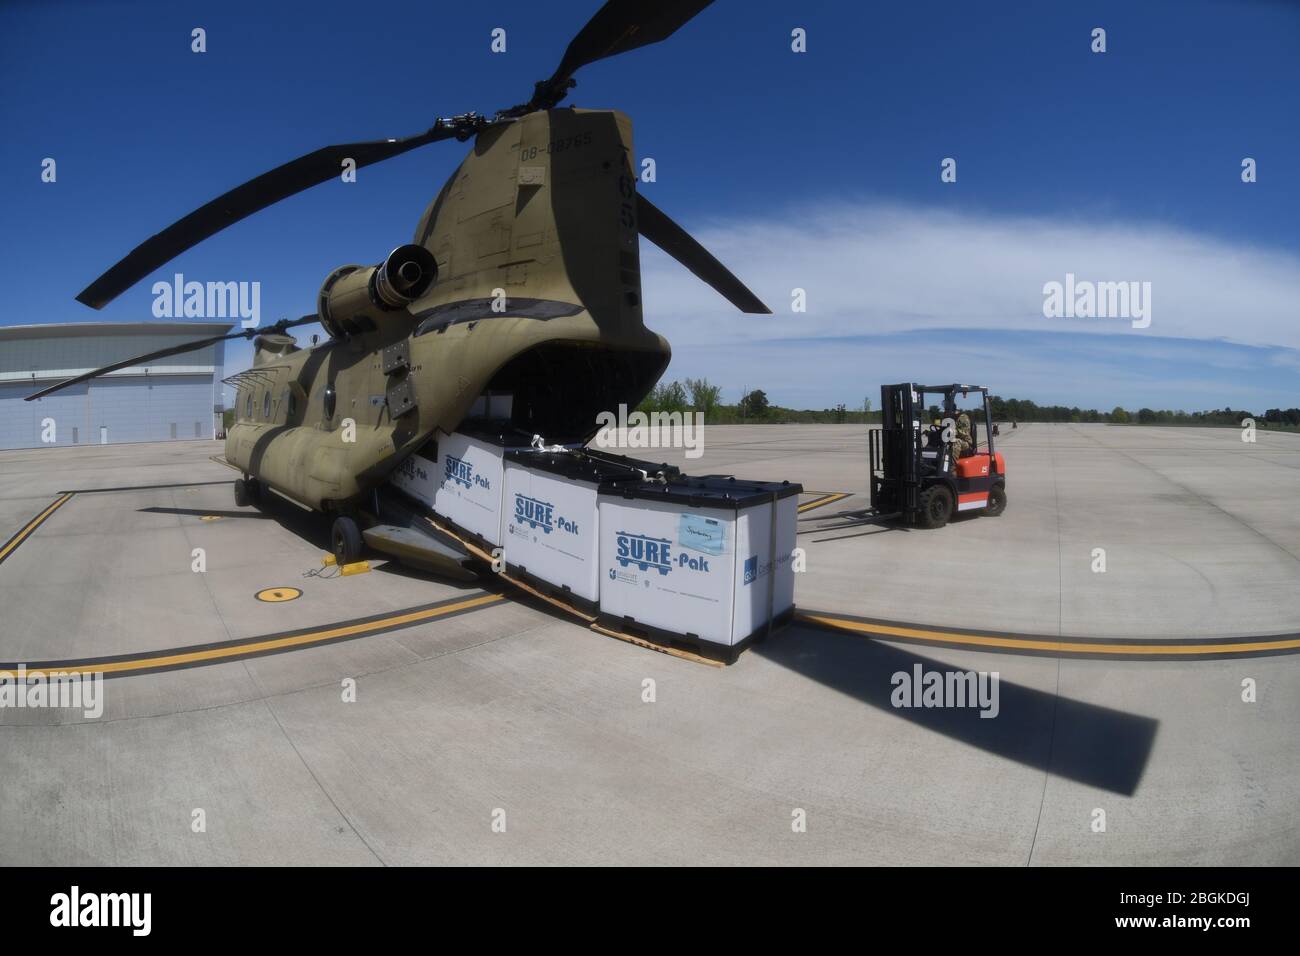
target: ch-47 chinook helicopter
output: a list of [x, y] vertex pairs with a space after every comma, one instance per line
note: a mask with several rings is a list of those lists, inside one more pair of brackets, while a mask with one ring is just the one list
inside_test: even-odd
[[[488, 117], [472, 112], [439, 119], [427, 131], [410, 137], [327, 146], [286, 163], [220, 196], [142, 243], [76, 297], [99, 309], [151, 272], [218, 231], [286, 197], [336, 177], [350, 158], [358, 169], [440, 140], [474, 141], [471, 151], [420, 217], [413, 239], [375, 266], [346, 265], [331, 272], [320, 289], [316, 314], [168, 348], [77, 376], [29, 396], [29, 401], [106, 373], [237, 337], [255, 339], [254, 365], [236, 378], [236, 418], [226, 437], [225, 459], [244, 474], [234, 488], [240, 505], [256, 501], [264, 487], [334, 519], [331, 541], [340, 560], [354, 560], [362, 548], [355, 516], [373, 490], [437, 431], [453, 432], [485, 391], [513, 393], [511, 426], [558, 442], [585, 443], [596, 432], [598, 411], [639, 403], [665, 370], [671, 353], [666, 339], [646, 328], [642, 318], [638, 234], [649, 239], [746, 313], [771, 311], [703, 247], [636, 190], [630, 120], [618, 111], [560, 107], [580, 66], [664, 40], [712, 0], [608, 0], [572, 40], [553, 76], [536, 84], [531, 100]], [[318, 345], [300, 349], [287, 329], [319, 321], [329, 337]], [[354, 422], [354, 441], [341, 440], [342, 423]]]

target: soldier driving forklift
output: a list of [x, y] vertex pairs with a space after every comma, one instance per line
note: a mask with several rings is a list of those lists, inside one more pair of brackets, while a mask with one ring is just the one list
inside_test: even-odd
[[[928, 386], [906, 383], [881, 387], [881, 429], [869, 431], [870, 491], [871, 506], [878, 514], [898, 514], [907, 522], [929, 528], [943, 527], [956, 512], [977, 511], [990, 516], [1000, 515], [1006, 507], [1006, 470], [1002, 456], [994, 449], [994, 428], [987, 387], [961, 384]], [[958, 409], [957, 395], [967, 398], [972, 392], [979, 395], [982, 403], [975, 416], [984, 422], [985, 447], [981, 449], [978, 429], [967, 410]], [[926, 411], [926, 395], [941, 396], [940, 417]]]

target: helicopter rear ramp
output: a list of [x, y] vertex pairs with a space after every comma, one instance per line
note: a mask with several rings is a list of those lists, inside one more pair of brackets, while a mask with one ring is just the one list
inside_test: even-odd
[[380, 524], [366, 528], [362, 533], [366, 544], [371, 548], [412, 567], [461, 580], [474, 580], [478, 575], [468, 565], [471, 555], [453, 540], [449, 541], [432, 531], [410, 526]]

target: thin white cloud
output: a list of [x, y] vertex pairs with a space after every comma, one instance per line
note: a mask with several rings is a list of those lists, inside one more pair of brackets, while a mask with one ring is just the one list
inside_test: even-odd
[[1273, 351], [1220, 344], [1220, 351], [1253, 353], [1235, 356], [1244, 366], [1241, 370], [1202, 361], [1197, 343], [1187, 343], [1187, 355], [1178, 355], [1182, 340], [1169, 340], [1164, 355], [1149, 356], [1146, 342], [1128, 350], [1095, 347], [1108, 341], [1099, 336], [1062, 336], [1061, 344], [1046, 344], [1042, 335], [1027, 336], [1025, 341], [1008, 341], [1004, 334], [971, 332], [974, 341], [963, 341], [949, 333], [887, 335], [851, 341], [829, 339], [775, 342], [749, 342], [676, 347], [667, 378], [703, 377], [723, 387], [724, 401], [735, 402], [745, 390], [762, 387], [774, 403], [796, 408], [830, 408], [840, 402], [857, 409], [865, 397], [879, 405], [879, 384], [900, 381], [959, 382], [988, 385], [996, 394], [1084, 408], [1139, 407], [1197, 409], [1232, 407], [1293, 407], [1298, 390], [1280, 383], [1289, 373], [1267, 372]]
[[[1245, 344], [1300, 348], [1300, 256], [1156, 225], [1102, 223], [1067, 217], [998, 217], [871, 202], [849, 202], [765, 218], [739, 218], [698, 228], [697, 237], [776, 311], [774, 316], [742, 316], [697, 279], [653, 247], [643, 245], [643, 283], [647, 323], [679, 346], [760, 339], [869, 335], [932, 328], [963, 328], [1083, 332], [1228, 341]], [[1043, 284], [1064, 279], [1067, 272], [1082, 280], [1151, 282], [1151, 327], [1140, 331], [1121, 319], [1051, 319], [1043, 317]], [[792, 315], [790, 305], [792, 288], [807, 291], [808, 312]]]

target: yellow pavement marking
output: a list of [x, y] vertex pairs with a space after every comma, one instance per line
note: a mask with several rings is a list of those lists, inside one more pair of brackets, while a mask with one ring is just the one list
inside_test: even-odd
[[359, 636], [397, 626], [431, 620], [453, 613], [505, 601], [501, 595], [487, 594], [452, 604], [403, 613], [363, 623], [328, 627], [302, 634], [277, 638], [253, 639], [237, 644], [194, 651], [181, 650], [133, 660], [77, 664], [27, 665], [28, 676], [48, 672], [120, 674], [145, 670], [205, 663], [262, 652], [302, 647], [344, 637]]
[[830, 493], [823, 497], [799, 505], [797, 509], [800, 513], [831, 504], [851, 496], [851, 493]]
[[30, 521], [0, 549], [0, 563], [4, 560], [52, 514], [74, 496], [72, 491], [62, 495], [44, 510]]
[[1134, 644], [1092, 643], [1064, 640], [1001, 637], [990, 635], [961, 634], [937, 630], [863, 622], [821, 614], [797, 612], [797, 619], [833, 628], [886, 637], [894, 636], [920, 640], [987, 648], [1031, 650], [1053, 653], [1069, 653], [1128, 656], [1191, 655], [1210, 657], [1221, 654], [1236, 654], [1259, 651], [1279, 651], [1300, 649], [1300, 637], [1248, 642], [1199, 644], [1181, 644], [1173, 642]]
[[292, 587], [275, 587], [261, 590], [254, 595], [257, 600], [270, 603], [276, 603], [294, 600], [302, 595], [302, 590]]

